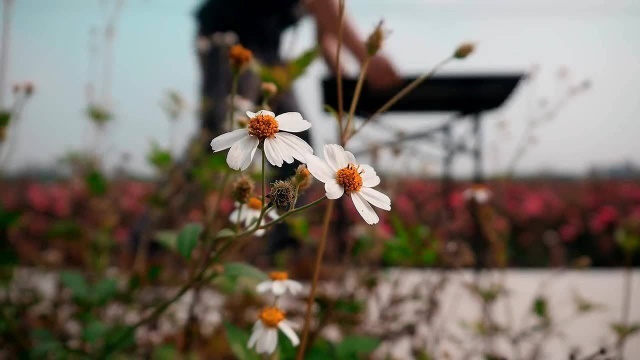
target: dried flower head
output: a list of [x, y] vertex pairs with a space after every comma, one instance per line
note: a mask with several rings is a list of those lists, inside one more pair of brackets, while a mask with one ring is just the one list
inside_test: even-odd
[[369, 56], [373, 56], [377, 54], [377, 53], [381, 48], [385, 38], [386, 34], [383, 28], [383, 21], [381, 20], [367, 39], [365, 43], [366, 48]]
[[239, 44], [231, 46], [229, 53], [229, 57], [231, 65], [234, 71], [238, 72], [242, 70], [252, 61], [253, 57], [252, 52], [248, 49]]
[[286, 211], [290, 209], [293, 205], [294, 200], [295, 196], [295, 189], [293, 185], [290, 181], [283, 181], [279, 180], [271, 184], [271, 190], [267, 197], [270, 199], [277, 209]]
[[233, 186], [233, 190], [232, 195], [235, 200], [241, 203], [246, 203], [249, 199], [254, 190], [254, 182], [250, 179], [245, 176], [242, 176], [236, 180]]
[[295, 183], [299, 190], [303, 190], [309, 188], [311, 184], [313, 179], [310, 172], [305, 164], [300, 164], [296, 170], [294, 178]]
[[463, 59], [469, 56], [475, 49], [475, 43], [466, 42], [461, 44], [460, 44], [454, 53], [454, 58], [459, 59]]

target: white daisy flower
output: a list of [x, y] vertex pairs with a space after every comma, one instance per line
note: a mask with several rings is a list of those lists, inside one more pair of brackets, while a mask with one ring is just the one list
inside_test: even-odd
[[379, 217], [372, 208], [370, 204], [387, 211], [391, 209], [389, 197], [372, 188], [380, 183], [380, 179], [372, 167], [366, 164], [358, 165], [352, 152], [345, 151], [343, 147], [334, 144], [324, 145], [324, 152], [325, 160], [323, 161], [314, 155], [307, 155], [307, 166], [312, 175], [324, 183], [327, 199], [339, 199], [345, 192], [349, 195], [359, 213], [368, 224], [375, 224], [379, 222]]
[[273, 293], [274, 295], [279, 296], [283, 294], [288, 290], [292, 295], [296, 295], [298, 293], [302, 290], [302, 285], [298, 282], [294, 280], [290, 280], [287, 272], [270, 272], [269, 275], [270, 280], [266, 280], [257, 285], [256, 291], [260, 293], [264, 293], [269, 291]]
[[227, 158], [228, 165], [234, 170], [245, 170], [251, 162], [259, 144], [263, 144], [263, 150], [269, 163], [275, 166], [281, 167], [283, 162], [292, 163], [295, 159], [304, 163], [307, 154], [312, 154], [313, 150], [306, 142], [295, 135], [288, 133], [305, 131], [311, 127], [311, 123], [303, 119], [301, 114], [296, 112], [284, 113], [276, 117], [273, 112], [262, 110], [256, 113], [248, 111], [249, 120], [246, 128], [239, 129], [220, 135], [211, 141], [211, 149], [215, 152], [230, 148]]
[[[241, 224], [246, 228], [248, 228], [255, 225], [255, 223], [260, 216], [260, 213], [263, 205], [261, 200], [255, 197], [251, 197], [247, 203], [243, 204], [236, 202], [236, 209], [229, 215], [229, 221], [234, 224]], [[260, 226], [265, 224], [268, 219], [274, 220], [279, 217], [274, 207], [265, 211], [265, 213], [261, 222]], [[265, 229], [260, 229], [253, 233], [256, 236], [261, 236], [265, 233]]]
[[247, 345], [249, 349], [255, 347], [255, 351], [259, 354], [271, 354], [276, 350], [278, 339], [278, 329], [280, 329], [289, 339], [294, 347], [299, 344], [299, 339], [293, 329], [290, 322], [286, 320], [284, 311], [276, 307], [266, 307], [260, 312], [258, 321], [254, 325], [250, 338]]
[[492, 192], [483, 184], [474, 184], [463, 192], [463, 195], [466, 200], [473, 200], [479, 204], [484, 204], [488, 202], [492, 196]]

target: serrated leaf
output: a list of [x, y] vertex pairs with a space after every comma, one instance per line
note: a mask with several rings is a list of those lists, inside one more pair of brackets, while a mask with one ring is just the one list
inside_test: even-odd
[[180, 254], [186, 259], [190, 259], [193, 250], [197, 244], [199, 236], [203, 229], [201, 224], [195, 223], [191, 223], [184, 226], [180, 232], [177, 239], [177, 249]]

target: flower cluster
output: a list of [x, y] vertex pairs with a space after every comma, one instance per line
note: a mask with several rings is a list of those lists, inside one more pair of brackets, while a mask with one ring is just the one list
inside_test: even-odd
[[[324, 146], [324, 161], [312, 154], [313, 150], [304, 140], [290, 133], [305, 131], [311, 127], [311, 123], [303, 119], [302, 115], [296, 112], [285, 113], [277, 116], [271, 111], [262, 110], [255, 113], [248, 111], [249, 120], [246, 128], [238, 129], [221, 135], [211, 140], [211, 148], [215, 152], [230, 148], [227, 158], [228, 165], [233, 169], [242, 171], [249, 167], [258, 148], [262, 151], [263, 155], [270, 164], [280, 167], [285, 163], [291, 163], [296, 160], [307, 164], [307, 168], [303, 169], [325, 184], [326, 198], [334, 200], [340, 198], [344, 193], [350, 197], [359, 213], [368, 224], [375, 224], [379, 222], [379, 217], [370, 205], [389, 211], [391, 202], [389, 197], [373, 188], [380, 183], [380, 179], [373, 168], [366, 164], [359, 164], [352, 153], [345, 150], [341, 145], [329, 144]], [[234, 213], [231, 217], [232, 222], [239, 223], [241, 217], [245, 223], [255, 221], [256, 211], [260, 212], [262, 203], [259, 207], [252, 207], [248, 204], [239, 204], [246, 208], [240, 211], [246, 215]]]
[[256, 290], [260, 293], [265, 293], [270, 292], [276, 297], [274, 305], [263, 308], [258, 315], [258, 318], [253, 327], [252, 333], [247, 345], [250, 348], [254, 348], [258, 354], [271, 354], [276, 350], [278, 339], [278, 329], [284, 333], [289, 339], [294, 347], [298, 345], [300, 341], [292, 326], [291, 322], [287, 320], [285, 312], [277, 306], [278, 298], [288, 292], [295, 295], [302, 291], [302, 286], [299, 282], [289, 279], [288, 273], [279, 271], [268, 274], [270, 279], [258, 284]]

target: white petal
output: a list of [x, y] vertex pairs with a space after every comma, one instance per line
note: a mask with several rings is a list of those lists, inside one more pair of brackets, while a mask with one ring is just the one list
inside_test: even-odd
[[283, 147], [282, 141], [272, 141], [272, 146], [274, 150], [278, 152], [279, 156], [286, 162], [290, 164], [293, 163], [294, 159], [292, 155], [290, 153], [289, 155], [288, 147], [284, 146]]
[[255, 349], [256, 353], [261, 354], [266, 353], [266, 344], [267, 336], [269, 329], [270, 328], [263, 328], [261, 332], [259, 337], [258, 337]]
[[229, 148], [242, 138], [248, 135], [247, 129], [238, 129], [218, 136], [211, 141], [210, 145], [213, 151], [215, 152]]
[[286, 280], [284, 284], [288, 287], [289, 291], [292, 295], [296, 295], [298, 293], [302, 291], [302, 286], [299, 282], [292, 280]]
[[[279, 218], [279, 216], [275, 208], [271, 208], [265, 213], [265, 217], [269, 217], [270, 219], [275, 220]], [[264, 216], [263, 219], [264, 221]]]
[[270, 329], [266, 329], [265, 343], [265, 347], [264, 349], [266, 354], [272, 354], [275, 350], [277, 346], [278, 338], [277, 334], [277, 330], [272, 328], [268, 328]]
[[250, 118], [254, 118], [256, 115], [256, 113], [250, 111], [246, 111], [246, 115]]
[[264, 142], [264, 149], [266, 157], [269, 162], [270, 163], [275, 166], [281, 167], [283, 163], [283, 160], [279, 152], [274, 147], [275, 139], [271, 138], [266, 138]]
[[375, 212], [371, 207], [368, 202], [367, 203], [358, 192], [352, 192], [351, 195], [352, 200], [356, 208], [365, 221], [369, 224], [375, 224], [379, 222], [379, 218]]
[[250, 164], [256, 150], [259, 140], [255, 137], [248, 135], [236, 142], [231, 148], [227, 156], [227, 162], [230, 168], [237, 170], [245, 170]]
[[237, 224], [238, 222], [238, 217], [239, 209], [234, 209], [236, 210], [233, 210], [229, 217], [229, 221], [234, 224]]
[[302, 115], [297, 112], [288, 112], [279, 115], [275, 118], [278, 123], [279, 130], [283, 131], [294, 132], [300, 132], [308, 129], [311, 127], [311, 123], [303, 119]]
[[273, 281], [272, 287], [272, 291], [274, 295], [279, 296], [285, 293], [286, 288], [282, 281]]
[[270, 116], [275, 118], [275, 114], [273, 112], [266, 110], [260, 110], [255, 114], [258, 115], [263, 115]]
[[391, 202], [390, 198], [386, 195], [374, 189], [363, 187], [360, 191], [360, 195], [367, 201], [373, 205], [384, 210], [390, 211], [391, 207]]
[[334, 179], [332, 182], [329, 182], [325, 183], [325, 187], [326, 195], [328, 199], [336, 199], [340, 198], [343, 194], [344, 192], [344, 188], [338, 184]]
[[348, 164], [348, 158], [342, 146], [335, 144], [328, 144], [324, 146], [324, 154], [325, 160], [329, 166], [334, 172], [346, 167]]
[[362, 170], [361, 174], [363, 181], [363, 186], [368, 187], [374, 187], [376, 186], [380, 183], [380, 179], [377, 175], [375, 170], [369, 165], [365, 164], [361, 164], [360, 166], [359, 164], [359, 170]]
[[297, 335], [287, 320], [282, 320], [278, 325], [279, 329], [288, 337], [294, 347], [298, 346], [300, 341]]
[[263, 331], [263, 327], [261, 322], [259, 319], [255, 324], [253, 330], [253, 331], [247, 344], [248, 349], [249, 348], [253, 348], [256, 343], [256, 342], [261, 336]]
[[324, 183], [335, 182], [334, 175], [335, 177], [335, 171], [332, 171], [327, 164], [315, 155], [308, 155], [307, 158], [307, 167], [310, 173], [316, 178]]
[[259, 237], [263, 236], [266, 230], [264, 229], [257, 229], [259, 230], [255, 231], [253, 235], [257, 237]]
[[347, 159], [348, 162], [355, 165], [357, 164], [355, 157], [352, 152], [346, 151], [345, 152]]
[[273, 282], [274, 281], [268, 280], [262, 282], [257, 285], [256, 290], [259, 293], [264, 293], [270, 290], [272, 286]]
[[275, 135], [275, 139], [278, 141], [278, 145], [283, 153], [287, 152], [286, 153], [292, 156], [301, 162], [306, 163], [306, 158], [309, 154], [313, 154], [313, 149], [302, 139], [295, 135], [284, 132], [280, 132]]

